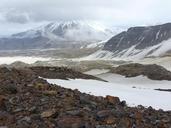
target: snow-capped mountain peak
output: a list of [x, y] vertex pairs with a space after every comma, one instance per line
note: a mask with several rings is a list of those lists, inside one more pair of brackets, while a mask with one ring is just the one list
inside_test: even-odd
[[[115, 34], [112, 30], [99, 23], [90, 21], [64, 21], [66, 22], [60, 21], [62, 22], [50, 22], [40, 26], [40, 27], [35, 28], [20, 33], [14, 34], [8, 37], [4, 38], [0, 38], [0, 46], [2, 46], [4, 50], [5, 49], [20, 49], [45, 48], [56, 48], [71, 47], [69, 46], [76, 47], [80, 47], [84, 45], [84, 46], [91, 43], [95, 43], [109, 39]], [[6, 42], [5, 44], [2, 42]], [[12, 45], [9, 44], [14, 44]]]
[[100, 24], [95, 22], [79, 21], [68, 21], [64, 22], [52, 22], [31, 30], [13, 35], [13, 37], [20, 38], [24, 38], [28, 37], [28, 38], [42, 35], [43, 36], [47, 37], [50, 35], [52, 35], [57, 38], [63, 38], [63, 40], [70, 41], [94, 41], [99, 40], [97, 41], [104, 40], [105, 40], [109, 38], [113, 35], [113, 32], [109, 29], [105, 28], [104, 26]]

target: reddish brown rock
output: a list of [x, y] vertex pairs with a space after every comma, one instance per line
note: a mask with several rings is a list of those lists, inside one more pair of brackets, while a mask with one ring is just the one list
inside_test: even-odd
[[110, 103], [115, 105], [120, 103], [120, 99], [117, 97], [110, 96], [106, 96], [107, 101]]
[[110, 117], [106, 119], [106, 124], [109, 125], [116, 124], [117, 123], [117, 119], [112, 117]]
[[5, 125], [9, 125], [15, 123], [15, 119], [14, 116], [6, 112], [2, 111], [0, 111], [0, 126]]
[[0, 109], [5, 109], [6, 108], [5, 103], [5, 98], [6, 100], [5, 96], [1, 95], [0, 96]]
[[57, 93], [57, 91], [44, 91], [43, 94], [46, 95], [56, 95]]
[[58, 122], [58, 127], [63, 128], [83, 128], [85, 125], [84, 121], [78, 117], [63, 117], [59, 119]]

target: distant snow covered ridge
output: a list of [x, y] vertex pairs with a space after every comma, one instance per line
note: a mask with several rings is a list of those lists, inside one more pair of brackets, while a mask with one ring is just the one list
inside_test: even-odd
[[[158, 81], [150, 80], [145, 77], [139, 76], [141, 77], [131, 78], [125, 78], [122, 76], [108, 73], [106, 74], [97, 75], [97, 76], [105, 80], [110, 81], [108, 82], [103, 82], [94, 80], [74, 79], [76, 80], [71, 79], [69, 80], [51, 79], [47, 79], [48, 83], [56, 84], [66, 88], [77, 89], [82, 92], [97, 96], [104, 96], [108, 95], [117, 96], [122, 100], [126, 100], [129, 106], [133, 106], [142, 105], [148, 107], [148, 106], [152, 106], [153, 108], [158, 109], [171, 110], [171, 99], [168, 97], [171, 97], [171, 93], [169, 92], [164, 92], [153, 90], [158, 88], [165, 89], [171, 89], [171, 82], [169, 81]], [[138, 81], [142, 81], [141, 83]], [[158, 100], [161, 99], [163, 100]]]
[[27, 49], [31, 49], [56, 48], [60, 48], [81, 47], [91, 43], [96, 43], [108, 39], [122, 31], [123, 29], [122, 30], [116, 27], [117, 28], [109, 28], [104, 26], [99, 23], [90, 21], [69, 21], [65, 22], [53, 22], [47, 23], [39, 27], [19, 33], [14, 34], [10, 36], [2, 38], [0, 38], [0, 50], [6, 50]]
[[53, 22], [49, 23], [37, 28], [27, 31], [26, 32], [13, 35], [13, 37], [20, 38], [28, 38], [32, 37], [33, 38], [37, 36], [40, 34], [43, 36], [50, 37], [51, 40], [56, 39], [58, 38], [62, 40], [79, 41], [102, 40], [103, 40], [110, 35], [110, 37], [113, 33], [112, 30], [106, 28], [102, 25], [98, 23], [94, 22], [78, 21], [69, 21], [65, 22]]
[[19, 56], [15, 57], [0, 57], [0, 65], [5, 64], [11, 64], [18, 61], [23, 62], [29, 64], [35, 63], [37, 61], [47, 61], [51, 60], [51, 58], [47, 58], [37, 57], [30, 57]]
[[113, 37], [105, 43], [103, 48], [102, 49], [102, 50], [96, 52], [92, 55], [88, 56], [87, 59], [89, 58], [93, 59], [125, 59], [130, 60], [141, 59], [147, 57], [155, 57], [162, 56], [166, 54], [171, 51], [171, 23], [166, 24], [160, 25], [145, 27], [136, 27], [130, 28], [126, 31], [124, 31], [117, 35]]

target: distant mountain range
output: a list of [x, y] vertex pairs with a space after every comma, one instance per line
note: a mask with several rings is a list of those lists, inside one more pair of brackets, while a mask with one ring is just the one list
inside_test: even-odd
[[0, 50], [8, 50], [29, 49], [36, 49], [57, 48], [64, 48], [81, 47], [88, 44], [95, 43], [111, 38], [116, 32], [115, 31], [120, 31], [118, 30], [114, 30], [108, 29], [99, 24], [94, 22], [76, 21], [69, 21], [67, 22], [52, 22], [36, 28], [9, 36], [8, 37], [0, 38]]
[[140, 59], [146, 57], [152, 57], [163, 56], [171, 52], [171, 23], [167, 23], [167, 24], [158, 25], [154, 26], [142, 27], [134, 27], [130, 28], [126, 31], [124, 31], [117, 35], [113, 37], [108, 41], [107, 42], [102, 49], [91, 55], [86, 58], [93, 59], [91, 58], [102, 59]]

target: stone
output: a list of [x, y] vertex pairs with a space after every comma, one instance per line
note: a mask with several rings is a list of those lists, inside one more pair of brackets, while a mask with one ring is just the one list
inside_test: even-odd
[[142, 117], [142, 113], [138, 112], [135, 113], [135, 118], [139, 120], [142, 120], [143, 116]]
[[111, 111], [109, 110], [103, 110], [98, 112], [97, 113], [97, 118], [102, 119], [102, 118], [106, 118], [111, 115]]
[[16, 96], [15, 97], [11, 97], [9, 100], [10, 103], [14, 105], [18, 105], [16, 104], [20, 103], [20, 97]]
[[94, 128], [116, 128], [115, 124], [114, 126], [112, 125], [96, 125], [96, 127]]
[[5, 100], [6, 99], [5, 96], [1, 95], [0, 96], [0, 109], [5, 110], [6, 109]]
[[107, 119], [106, 120], [106, 124], [111, 125], [111, 124], [115, 124], [117, 119], [112, 117], [111, 117]]
[[31, 84], [26, 85], [29, 87], [33, 87], [35, 85]]
[[85, 107], [82, 109], [90, 112], [91, 110], [91, 108], [90, 108], [86, 106], [87, 107]]
[[57, 91], [44, 91], [43, 94], [46, 95], [56, 95], [57, 93]]
[[4, 111], [0, 111], [0, 125], [3, 124], [10, 124], [15, 123], [15, 119], [13, 115], [9, 114], [9, 113]]
[[81, 114], [81, 111], [79, 110], [72, 110], [70, 111], [66, 111], [66, 113], [73, 116], [77, 116]]
[[118, 97], [110, 96], [106, 96], [106, 100], [110, 103], [115, 105], [120, 103], [120, 99]]
[[37, 107], [35, 106], [32, 107], [27, 110], [32, 113], [36, 113], [37, 111]]
[[15, 113], [20, 112], [25, 110], [22, 108], [18, 108], [12, 111]]
[[82, 121], [83, 120], [78, 117], [63, 117], [59, 119], [57, 125], [58, 123], [58, 127], [63, 128], [85, 128], [85, 123]]
[[122, 107], [126, 106], [126, 101], [121, 101], [119, 105], [123, 106]]
[[31, 117], [32, 120], [41, 120], [41, 116], [38, 114], [32, 114]]
[[119, 123], [118, 128], [130, 128], [130, 127], [132, 128], [134, 127], [131, 127], [131, 123], [129, 119], [127, 118], [121, 118], [119, 121]]
[[27, 117], [24, 117], [17, 121], [17, 128], [30, 128], [31, 120], [31, 118], [26, 116]]
[[20, 121], [25, 121], [29, 123], [31, 123], [31, 118], [27, 116], [23, 117]]
[[16, 86], [12, 84], [9, 84], [5, 86], [4, 85], [3, 90], [9, 94], [15, 94], [19, 91], [17, 91], [17, 87]]
[[112, 109], [111, 111], [114, 116], [118, 118], [122, 118], [123, 117], [128, 116], [124, 109], [114, 108], [116, 109]]
[[47, 118], [56, 116], [57, 115], [57, 111], [55, 109], [52, 109], [45, 111], [41, 113], [41, 117], [43, 118]]

